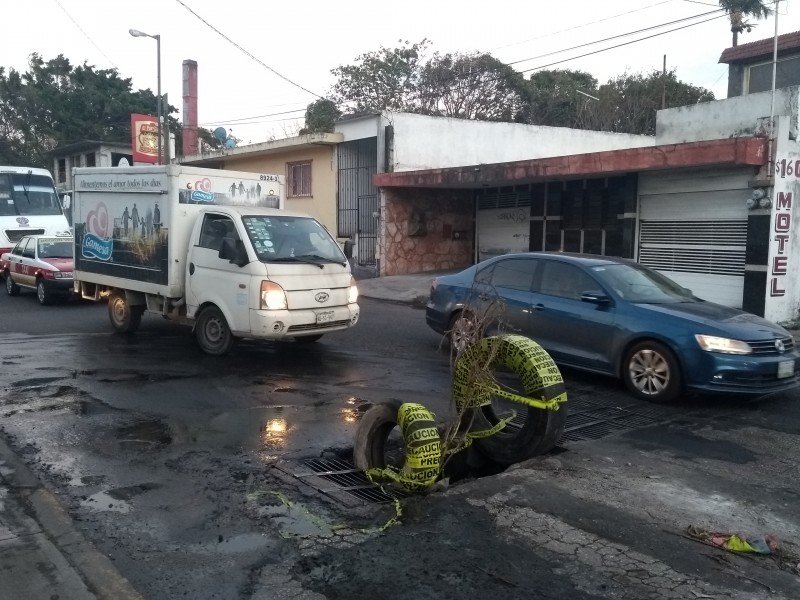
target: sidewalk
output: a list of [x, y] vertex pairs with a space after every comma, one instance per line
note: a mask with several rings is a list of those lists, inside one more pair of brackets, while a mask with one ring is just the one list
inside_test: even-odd
[[71, 600], [97, 599], [122, 600], [142, 600], [142, 597], [116, 569], [108, 558], [96, 550], [75, 528], [72, 520], [56, 499], [15, 455], [0, 436], [0, 583], [0, 600], [49, 600], [55, 598], [67, 598]]
[[418, 307], [424, 307], [429, 299], [430, 289], [434, 278], [447, 273], [440, 272], [423, 273], [362, 279], [357, 281], [360, 296], [368, 298], [394, 302], [411, 304]]

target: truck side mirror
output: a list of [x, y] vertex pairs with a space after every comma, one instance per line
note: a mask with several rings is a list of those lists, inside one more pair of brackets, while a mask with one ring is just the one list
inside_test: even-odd
[[232, 238], [224, 238], [218, 255], [220, 259], [227, 260], [231, 263], [235, 264], [241, 268], [250, 263], [244, 243], [240, 240], [235, 240]]

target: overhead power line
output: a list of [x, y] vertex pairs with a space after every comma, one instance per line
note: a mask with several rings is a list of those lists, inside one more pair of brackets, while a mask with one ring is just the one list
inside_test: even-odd
[[523, 44], [532, 41], [536, 41], [544, 38], [579, 29], [617, 18], [628, 15], [674, 1], [675, 0], [661, 0], [663, 1], [643, 7], [603, 18], [564, 29], [524, 40], [495, 47], [488, 50], [491, 51]]
[[72, 22], [76, 27], [83, 35], [102, 55], [114, 68], [118, 70], [117, 66], [94, 41], [81, 26], [64, 7], [59, 0], [54, 0], [59, 7]]
[[196, 12], [181, 0], [175, 0], [194, 16], [220, 36], [253, 60], [280, 78], [292, 85], [310, 94], [319, 98], [324, 97], [306, 88], [290, 79], [277, 71], [262, 61], [215, 27]]
[[550, 52], [536, 56], [517, 60], [505, 64], [512, 65], [538, 59], [593, 45], [642, 33], [656, 29], [660, 29], [667, 26], [694, 20], [709, 15], [722, 13], [722, 9], [718, 9], [713, 11], [679, 19], [644, 28], [589, 42], [573, 46], [569, 48]]
[[657, 33], [637, 39], [594, 51], [575, 56], [543, 65], [520, 71], [522, 73], [543, 69], [559, 64], [580, 58], [596, 54], [624, 46], [683, 29], [715, 20], [721, 18], [728, 16], [723, 14], [705, 20], [675, 28], [667, 31]]
[[254, 116], [228, 120], [218, 120], [200, 124], [201, 126], [205, 126], [215, 124], [229, 124], [227, 125], [239, 124], [243, 125], [252, 120], [266, 117], [277, 116], [296, 113], [300, 112], [304, 113], [308, 109], [302, 108], [304, 109], [298, 109]]

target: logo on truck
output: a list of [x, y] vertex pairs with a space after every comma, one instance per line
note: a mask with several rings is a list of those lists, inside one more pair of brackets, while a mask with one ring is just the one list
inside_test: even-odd
[[99, 203], [95, 209], [90, 211], [86, 217], [85, 228], [81, 245], [81, 255], [86, 258], [92, 258], [107, 261], [111, 259], [113, 250], [113, 241], [109, 235], [109, 221], [107, 208], [103, 203]]
[[[215, 194], [212, 190], [211, 180], [208, 178], [204, 178], [194, 183], [194, 188], [196, 189], [190, 191], [190, 199], [192, 202], [203, 203], [210, 203], [214, 201]], [[191, 183], [188, 187], [191, 190]]]

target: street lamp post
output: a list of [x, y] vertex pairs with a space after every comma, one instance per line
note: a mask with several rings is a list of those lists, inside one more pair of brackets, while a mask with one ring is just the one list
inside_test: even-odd
[[158, 164], [162, 165], [162, 106], [161, 83], [161, 63], [160, 40], [160, 35], [151, 35], [135, 29], [130, 29], [129, 34], [134, 37], [148, 37], [156, 40], [157, 46], [157, 132]]

